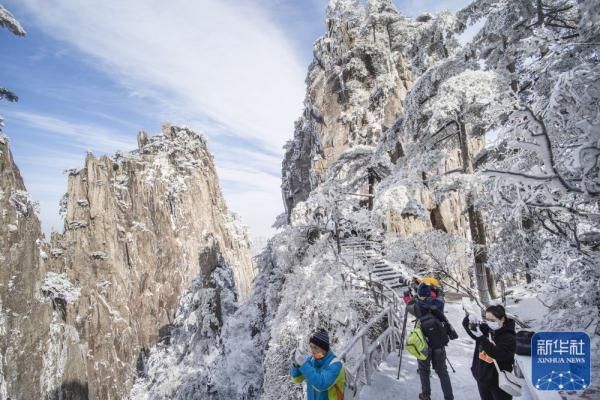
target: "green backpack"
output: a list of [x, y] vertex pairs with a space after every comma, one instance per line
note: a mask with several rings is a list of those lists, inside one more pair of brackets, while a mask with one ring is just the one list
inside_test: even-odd
[[421, 329], [420, 321], [417, 321], [415, 327], [409, 334], [407, 340], [407, 345], [406, 347], [408, 352], [419, 360], [423, 360], [427, 359], [429, 352], [428, 344], [424, 335]]

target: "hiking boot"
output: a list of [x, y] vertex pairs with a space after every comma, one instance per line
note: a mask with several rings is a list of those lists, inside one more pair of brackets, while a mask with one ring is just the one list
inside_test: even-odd
[[431, 400], [431, 398], [429, 394], [425, 394], [421, 393], [419, 395], [419, 400]]

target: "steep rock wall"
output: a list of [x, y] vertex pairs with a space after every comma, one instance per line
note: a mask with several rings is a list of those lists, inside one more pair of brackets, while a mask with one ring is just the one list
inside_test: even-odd
[[283, 164], [283, 182], [282, 187], [285, 206], [289, 216], [294, 206], [307, 198], [309, 193], [324, 180], [326, 171], [339, 156], [354, 145], [375, 145], [384, 130], [392, 125], [403, 110], [403, 100], [412, 80], [410, 72], [401, 51], [394, 49], [391, 33], [403, 20], [390, 3], [367, 10], [347, 2], [331, 1], [327, 10], [326, 34], [314, 44], [314, 61], [309, 67], [304, 113], [296, 122], [293, 140], [286, 145], [286, 152]]
[[[69, 171], [68, 191], [62, 202], [65, 214], [64, 234], [53, 234], [50, 243], [43, 242], [39, 220], [8, 147], [7, 137], [0, 137], [0, 399], [121, 399], [127, 396], [137, 376], [146, 371], [149, 350], [158, 343], [169, 342], [173, 329], [178, 329], [177, 307], [186, 290], [197, 291], [208, 306], [194, 311], [193, 317], [202, 319], [202, 326], [220, 329], [223, 312], [232, 312], [235, 302], [248, 297], [255, 274], [247, 232], [228, 211], [221, 193], [214, 164], [203, 137], [189, 130], [165, 125], [162, 134], [150, 138], [142, 131], [138, 136], [139, 150], [98, 159], [89, 153], [83, 169]], [[220, 287], [227, 287], [226, 296], [220, 294]]]
[[460, 27], [454, 15], [445, 11], [435, 16], [429, 14], [413, 19], [402, 16], [396, 9], [391, 0], [369, 0], [366, 5], [354, 0], [330, 0], [326, 15], [326, 33], [314, 44], [314, 59], [309, 68], [304, 112], [296, 122], [293, 140], [287, 143], [282, 172], [282, 193], [288, 220], [295, 205], [307, 199], [310, 192], [325, 180], [326, 172], [335, 160], [348, 149], [357, 145], [377, 145], [386, 131], [396, 125], [406, 108], [406, 96], [413, 84], [428, 68], [452, 55], [458, 45], [452, 34]]
[[138, 136], [139, 150], [128, 154], [117, 154], [114, 158], [87, 156], [84, 169], [71, 172], [69, 177], [64, 235], [53, 237], [52, 248], [54, 270], [64, 273], [80, 290], [79, 300], [66, 306], [62, 321], [56, 327], [73, 332], [70, 341], [79, 344], [76, 349], [65, 344], [68, 335], [58, 335], [53, 350], [48, 356], [61, 366], [62, 376], [57, 373], [57, 385], [72, 381], [87, 385], [89, 398], [108, 399], [123, 398], [132, 386], [138, 365], [153, 344], [170, 337], [179, 297], [196, 276], [211, 273], [203, 270], [203, 254], [217, 242], [233, 272], [235, 284], [241, 298], [248, 294], [254, 274], [248, 238], [229, 214], [220, 190], [212, 157], [208, 152], [204, 138], [189, 130], [165, 125], [163, 134], [148, 139], [144, 132]]
[[40, 249], [41, 237], [41, 229], [34, 205], [25, 189], [24, 183], [19, 171], [13, 160], [7, 137], [0, 133], [0, 399], [21, 400], [39, 398], [39, 392], [44, 380], [42, 371], [43, 357], [48, 337], [48, 328], [52, 307], [42, 302], [40, 286], [46, 270], [44, 259], [47, 255]]

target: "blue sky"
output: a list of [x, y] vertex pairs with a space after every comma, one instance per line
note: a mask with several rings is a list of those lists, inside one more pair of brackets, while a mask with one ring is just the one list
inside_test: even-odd
[[[10, 0], [2, 2], [19, 20], [28, 34], [22, 39], [5, 30], [0, 30], [0, 44], [3, 60], [0, 72], [0, 85], [8, 87], [19, 95], [19, 103], [0, 103], [0, 114], [6, 118], [4, 131], [10, 138], [15, 159], [34, 198], [40, 202], [44, 232], [63, 229], [58, 212], [58, 201], [66, 190], [65, 168], [82, 167], [86, 150], [98, 155], [134, 149], [138, 130], [157, 133], [164, 122], [185, 125], [205, 134], [216, 161], [221, 186], [230, 209], [241, 215], [252, 236], [271, 236], [270, 225], [283, 208], [279, 186], [283, 144], [293, 136], [293, 122], [301, 114], [307, 68], [312, 59], [312, 44], [323, 32], [326, 0], [175, 0], [169, 3], [159, 0], [104, 0], [95, 4], [78, 0]], [[444, 8], [457, 9], [470, 1], [397, 1], [396, 5], [405, 15], [416, 15], [424, 11], [436, 12]]]

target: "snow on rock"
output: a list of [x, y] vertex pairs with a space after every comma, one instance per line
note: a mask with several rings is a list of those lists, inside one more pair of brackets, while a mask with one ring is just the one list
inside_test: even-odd
[[81, 290], [70, 282], [66, 274], [62, 273], [61, 274], [52, 272], [48, 272], [40, 288], [44, 295], [53, 299], [60, 299], [68, 303], [75, 303], [81, 295]]
[[294, 139], [286, 145], [286, 153], [283, 165], [283, 187], [285, 205], [288, 217], [296, 204], [305, 200], [310, 192], [326, 179], [327, 170], [346, 150], [356, 145], [373, 145], [377, 143], [384, 130], [393, 124], [403, 110], [403, 99], [413, 79], [400, 45], [401, 27], [410, 22], [403, 18], [391, 4], [364, 9], [361, 4], [350, 2], [334, 2], [329, 4], [327, 11], [327, 32], [314, 44], [314, 60], [309, 69], [304, 112], [296, 123]]
[[[3, 221], [0, 225], [0, 248], [3, 259], [0, 286], [1, 302], [13, 312], [6, 314], [6, 329], [13, 332], [18, 320], [21, 334], [0, 339], [0, 353], [4, 358], [4, 373], [10, 398], [56, 398], [77, 392], [78, 399], [99, 396], [121, 398], [128, 394], [136, 377], [136, 366], [170, 329], [181, 295], [199, 274], [211, 273], [203, 270], [202, 257], [208, 257], [204, 249], [219, 246], [226, 272], [214, 273], [214, 280], [230, 290], [208, 289], [201, 307], [181, 324], [190, 331], [197, 329], [206, 336], [211, 328], [221, 324], [222, 312], [232, 312], [240, 298], [248, 296], [255, 273], [247, 233], [237, 218], [230, 215], [220, 190], [214, 165], [204, 138], [188, 129], [165, 125], [163, 133], [147, 139], [141, 149], [98, 159], [88, 152], [84, 167], [69, 172], [67, 193], [63, 202], [65, 231], [62, 235], [53, 233], [50, 244], [39, 245], [40, 229], [32, 204], [5, 144], [0, 144], [0, 187], [4, 195], [0, 199]], [[11, 373], [6, 373], [7, 365], [15, 366], [30, 384], [21, 386]], [[214, 307], [214, 314], [203, 314], [207, 306]], [[28, 292], [43, 301], [31, 302]], [[15, 351], [21, 345], [28, 358]], [[9, 232], [9, 224], [17, 226], [17, 231]], [[10, 257], [5, 269], [4, 254]], [[22, 366], [26, 359], [33, 367]]]
[[31, 210], [37, 213], [37, 203], [33, 202], [30, 195], [27, 191], [23, 190], [18, 190], [11, 195], [9, 199], [9, 204], [15, 208], [19, 215], [24, 216], [28, 216]]
[[215, 242], [216, 248], [210, 249], [211, 257], [203, 259], [210, 265], [203, 265], [203, 269], [212, 271], [209, 277], [205, 275], [195, 278], [190, 287], [182, 294], [173, 323], [166, 328], [159, 344], [149, 351], [143, 354], [141, 365], [138, 363], [139, 377], [128, 397], [133, 400], [166, 398], [193, 399], [200, 397], [204, 399], [220, 398], [215, 390], [216, 368], [222, 357], [222, 349], [220, 337], [221, 327], [224, 319], [230, 318], [235, 311], [237, 295], [231, 268], [224, 261]]
[[48, 326], [52, 311], [48, 304], [36, 300], [41, 296], [39, 288], [47, 270], [43, 261], [43, 251], [41, 227], [35, 211], [36, 206], [27, 192], [19, 170], [14, 163], [8, 141], [5, 135], [0, 135], [0, 303], [0, 399], [35, 399], [45, 397], [39, 392], [43, 379], [43, 357], [48, 347]]
[[[69, 221], [63, 235], [54, 235], [51, 244], [51, 261], [57, 270], [65, 271], [69, 280], [77, 283], [81, 294], [80, 301], [61, 308], [65, 326], [74, 326], [79, 335], [79, 345], [88, 347], [85, 353], [75, 352], [65, 360], [65, 372], [59, 380], [70, 380], [72, 370], [88, 370], [87, 376], [81, 378], [91, 392], [107, 392], [111, 396], [122, 397], [128, 394], [136, 378], [134, 371], [157, 343], [163, 341], [174, 324], [173, 318], [183, 293], [203, 269], [205, 250], [217, 245], [232, 276], [232, 282], [241, 297], [248, 295], [254, 275], [254, 269], [246, 230], [240, 226], [240, 221], [230, 215], [220, 190], [214, 165], [204, 137], [186, 128], [177, 127], [166, 124], [160, 134], [145, 139], [139, 149], [128, 153], [118, 152], [112, 157], [87, 155], [84, 168], [69, 176], [65, 221]], [[202, 307], [182, 322], [182, 329], [199, 329], [204, 336], [210, 327], [220, 325]], [[236, 302], [237, 298], [223, 297], [217, 302], [218, 293], [206, 294], [205, 303], [224, 308]], [[97, 340], [98, 336], [112, 340]]]

